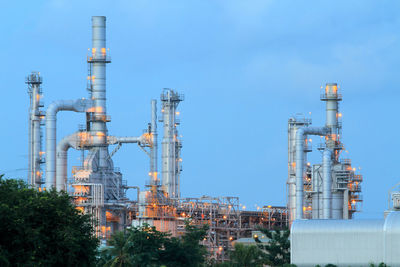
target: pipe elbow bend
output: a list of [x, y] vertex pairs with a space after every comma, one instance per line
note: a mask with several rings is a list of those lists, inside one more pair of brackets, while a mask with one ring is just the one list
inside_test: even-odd
[[58, 143], [57, 148], [57, 152], [66, 151], [70, 148], [78, 149], [79, 137], [79, 132], [72, 134], [65, 137]]

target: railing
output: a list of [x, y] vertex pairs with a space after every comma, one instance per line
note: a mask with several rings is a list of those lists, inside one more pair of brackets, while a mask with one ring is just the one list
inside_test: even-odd
[[105, 47], [104, 50], [100, 51], [94, 51], [96, 50], [89, 51], [89, 52], [87, 56], [87, 62], [90, 63], [109, 63], [111, 62], [111, 58], [109, 54], [109, 49], [106, 51]]
[[323, 93], [320, 95], [320, 99], [324, 101], [329, 100], [340, 100], [338, 101], [342, 100], [342, 95], [339, 93]]

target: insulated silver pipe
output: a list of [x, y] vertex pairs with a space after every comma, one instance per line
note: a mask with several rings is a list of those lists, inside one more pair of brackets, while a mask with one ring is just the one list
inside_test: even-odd
[[110, 145], [121, 143], [141, 143], [145, 142], [145, 138], [143, 136], [135, 137], [122, 137], [108, 136], [107, 139], [107, 143]]
[[56, 187], [57, 191], [66, 190], [67, 178], [67, 153], [69, 148], [72, 147], [76, 149], [79, 147], [80, 137], [80, 131], [65, 137], [59, 142], [57, 146], [56, 169]]
[[304, 178], [304, 141], [307, 135], [313, 135], [326, 136], [329, 132], [329, 128], [325, 127], [302, 127], [297, 130], [296, 135], [296, 219], [303, 219], [303, 200]]
[[154, 98], [152, 101], [151, 99], [151, 134], [152, 144], [150, 154], [151, 152], [150, 159], [150, 171], [152, 175], [153, 180], [152, 178], [151, 184], [156, 185], [158, 181], [158, 161], [157, 163], [158, 157], [158, 144], [157, 123], [157, 102]]
[[32, 96], [33, 100], [32, 105], [32, 112], [31, 116], [32, 124], [32, 165], [33, 169], [32, 176], [32, 184], [36, 187], [40, 187], [41, 180], [40, 161], [41, 163], [40, 150], [41, 146], [40, 119], [39, 103], [40, 99], [39, 88], [39, 84], [32, 84]]
[[326, 148], [323, 153], [323, 219], [331, 219], [332, 217], [332, 181], [331, 172], [332, 154], [332, 150], [328, 148]]
[[56, 129], [57, 113], [60, 111], [86, 112], [93, 104], [92, 100], [84, 99], [78, 99], [76, 100], [61, 100], [53, 102], [48, 106], [46, 113], [46, 188], [50, 189], [56, 185]]

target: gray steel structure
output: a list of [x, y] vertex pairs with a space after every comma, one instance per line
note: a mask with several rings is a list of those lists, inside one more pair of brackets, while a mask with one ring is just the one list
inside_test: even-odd
[[[340, 160], [339, 156], [343, 146], [340, 140], [341, 130], [341, 124], [339, 120], [341, 116], [338, 110], [338, 103], [342, 98], [338, 91], [338, 86], [334, 83], [327, 83], [321, 96], [321, 100], [326, 102], [326, 122], [324, 127], [311, 127], [311, 121], [303, 120], [290, 117], [288, 125], [288, 188], [288, 204], [290, 223], [297, 219], [308, 218], [319, 219], [328, 219], [332, 218], [337, 219], [347, 219], [352, 217], [352, 213], [356, 211], [356, 204], [361, 201], [360, 193], [361, 189], [359, 185], [362, 181], [361, 176], [355, 174], [353, 169], [349, 160]], [[309, 135], [317, 135], [325, 137], [325, 143], [318, 149], [323, 151], [323, 164], [310, 166], [306, 165], [307, 152], [313, 151], [309, 146], [310, 140], [307, 139]]]
[[169, 198], [180, 198], [180, 172], [182, 171], [180, 153], [182, 147], [182, 143], [178, 136], [177, 126], [181, 122], [176, 117], [176, 110], [179, 103], [183, 100], [183, 96], [171, 89], [164, 89], [163, 93], [161, 94], [162, 110], [163, 115], [162, 120], [164, 128], [164, 133], [162, 141], [162, 182], [163, 190], [168, 193]]
[[[94, 16], [92, 20], [92, 47], [87, 58], [89, 68], [88, 87], [89, 95], [88, 99], [62, 100], [51, 103], [47, 109], [46, 116], [46, 189], [54, 187], [59, 191], [64, 190], [74, 197], [77, 208], [84, 212], [93, 214], [96, 222], [97, 234], [101, 237], [106, 237], [109, 232], [120, 230], [127, 225], [127, 213], [131, 204], [126, 197], [126, 190], [133, 187], [126, 186], [126, 182], [122, 180], [122, 173], [114, 165], [111, 157], [116, 153], [123, 143], [137, 143], [142, 147], [147, 146], [151, 148], [154, 140], [152, 135], [156, 130], [155, 122], [151, 125], [154, 130], [137, 137], [118, 137], [108, 135], [107, 122], [111, 121], [106, 111], [106, 64], [111, 62], [106, 45], [106, 18], [102, 16]], [[43, 119], [45, 115], [38, 111], [39, 100], [35, 101], [37, 95], [41, 92], [40, 88], [41, 78], [36, 74], [31, 76], [27, 81], [30, 87], [31, 100], [29, 162], [29, 171], [33, 176], [33, 169], [39, 169], [33, 162], [37, 162], [39, 147], [38, 142], [37, 118]], [[72, 111], [86, 114], [86, 128], [65, 137], [56, 145], [56, 120], [58, 111]], [[67, 172], [68, 154], [69, 147], [88, 152], [80, 167], [73, 167], [73, 178], [69, 181]], [[32, 183], [40, 184], [38, 177], [31, 176]], [[113, 151], [109, 154], [108, 146], [117, 145]], [[152, 103], [152, 108], [155, 109], [155, 103]]]
[[42, 135], [41, 126], [43, 125], [44, 113], [41, 109], [43, 105], [41, 101], [42, 93], [41, 85], [42, 83], [42, 78], [38, 72], [32, 72], [26, 79], [26, 83], [28, 86], [28, 93], [30, 97], [29, 116], [29, 124], [28, 167], [28, 184], [36, 188], [40, 188], [42, 183], [42, 171], [41, 166], [44, 162], [42, 150]]
[[291, 229], [291, 263], [297, 266], [311, 266], [333, 264], [340, 267], [370, 266], [371, 263], [378, 264], [382, 262], [392, 267], [400, 266], [400, 254], [398, 250], [400, 246], [400, 211], [391, 211], [385, 219], [363, 220], [297, 220], [293, 222]]

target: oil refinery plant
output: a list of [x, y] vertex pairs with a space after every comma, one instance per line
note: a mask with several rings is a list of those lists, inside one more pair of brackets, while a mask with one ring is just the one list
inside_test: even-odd
[[[111, 62], [106, 44], [106, 17], [96, 15], [92, 19], [92, 46], [87, 57], [88, 69], [87, 98], [53, 101], [45, 110], [42, 101], [42, 78], [38, 72], [32, 72], [26, 79], [30, 98], [29, 119], [29, 150], [28, 183], [39, 190], [47, 190], [54, 188], [59, 191], [64, 190], [72, 197], [77, 208], [86, 214], [91, 214], [96, 233], [100, 239], [105, 240], [114, 232], [128, 227], [141, 225], [145, 223], [156, 226], [159, 231], [169, 231], [175, 236], [184, 233], [185, 220], [190, 219], [193, 224], [208, 224], [210, 228], [207, 238], [203, 241], [213, 257], [218, 260], [226, 259], [234, 241], [242, 237], [251, 236], [251, 232], [259, 226], [270, 228], [287, 228], [287, 208], [266, 206], [254, 211], [246, 211], [239, 208], [239, 197], [215, 197], [205, 196], [198, 198], [182, 198], [180, 192], [181, 154], [182, 144], [178, 134], [179, 120], [176, 116], [179, 103], [184, 100], [184, 96], [173, 89], [163, 89], [160, 97], [161, 115], [158, 120], [158, 111], [157, 100], [151, 100], [150, 121], [143, 134], [130, 136], [111, 136], [107, 127], [110, 117], [107, 111], [106, 84], [106, 65]], [[128, 185], [119, 168], [115, 167], [112, 157], [124, 144], [136, 144], [148, 155], [150, 163], [149, 176], [144, 190], [134, 185]], [[57, 114], [65, 111], [71, 111], [85, 115], [85, 123], [75, 132], [63, 137], [57, 144]], [[72, 167], [72, 173], [68, 174], [68, 149], [80, 150], [84, 156], [81, 165]], [[161, 176], [158, 168], [159, 150], [157, 121], [162, 122], [163, 128], [161, 142]], [[127, 199], [126, 191], [131, 189], [137, 190], [137, 200]]]
[[[106, 67], [111, 61], [106, 43], [106, 17], [95, 15], [92, 19], [92, 44], [87, 57], [88, 71], [87, 95], [78, 99], [53, 101], [45, 109], [42, 99], [42, 77], [39, 72], [32, 72], [26, 79], [30, 98], [29, 115], [29, 142], [28, 181], [31, 186], [41, 190], [65, 191], [71, 196], [77, 209], [86, 214], [91, 214], [96, 235], [104, 242], [115, 232], [129, 227], [147, 224], [154, 226], [160, 231], [169, 231], [174, 237], [184, 234], [186, 220], [195, 225], [209, 224], [207, 237], [202, 241], [215, 260], [222, 261], [228, 258], [228, 251], [232, 249], [234, 244], [244, 238], [252, 237], [252, 233], [261, 227], [271, 229], [283, 229], [291, 227], [291, 250], [292, 262], [301, 266], [312, 266], [309, 264], [334, 263], [323, 260], [335, 261], [340, 266], [346, 266], [368, 260], [387, 260], [394, 266], [400, 266], [400, 259], [392, 248], [399, 244], [400, 194], [392, 194], [394, 204], [383, 220], [367, 221], [353, 220], [355, 212], [360, 211], [362, 202], [361, 186], [363, 178], [351, 164], [351, 160], [342, 156], [345, 149], [342, 140], [342, 124], [339, 104], [342, 99], [340, 88], [336, 83], [328, 83], [321, 89], [320, 100], [324, 102], [326, 119], [322, 126], [313, 126], [311, 119], [300, 114], [288, 119], [288, 151], [287, 206], [265, 206], [253, 211], [243, 209], [237, 196], [224, 196], [220, 197], [204, 196], [199, 198], [183, 197], [180, 190], [183, 144], [178, 131], [181, 121], [177, 118], [179, 104], [185, 100], [184, 95], [173, 89], [162, 89], [159, 99], [149, 99], [149, 123], [143, 126], [146, 130], [140, 134], [126, 133], [126, 136], [112, 136], [107, 126], [111, 119], [107, 112]], [[136, 144], [149, 160], [148, 176], [144, 188], [126, 182], [121, 170], [114, 165], [113, 157], [124, 144]], [[62, 138], [57, 138], [57, 113], [71, 111], [83, 114], [85, 120], [78, 130]], [[312, 136], [320, 136], [322, 143], [317, 145], [314, 153], [321, 154], [321, 161], [316, 163], [308, 162], [308, 155], [313, 151]], [[70, 149], [79, 150], [83, 156], [80, 166], [68, 166]], [[127, 190], [136, 190], [137, 196], [134, 200], [127, 198]], [[380, 245], [367, 247], [359, 245], [374, 240]], [[346, 252], [369, 254], [360, 259]], [[339, 249], [340, 244], [348, 244]]]

